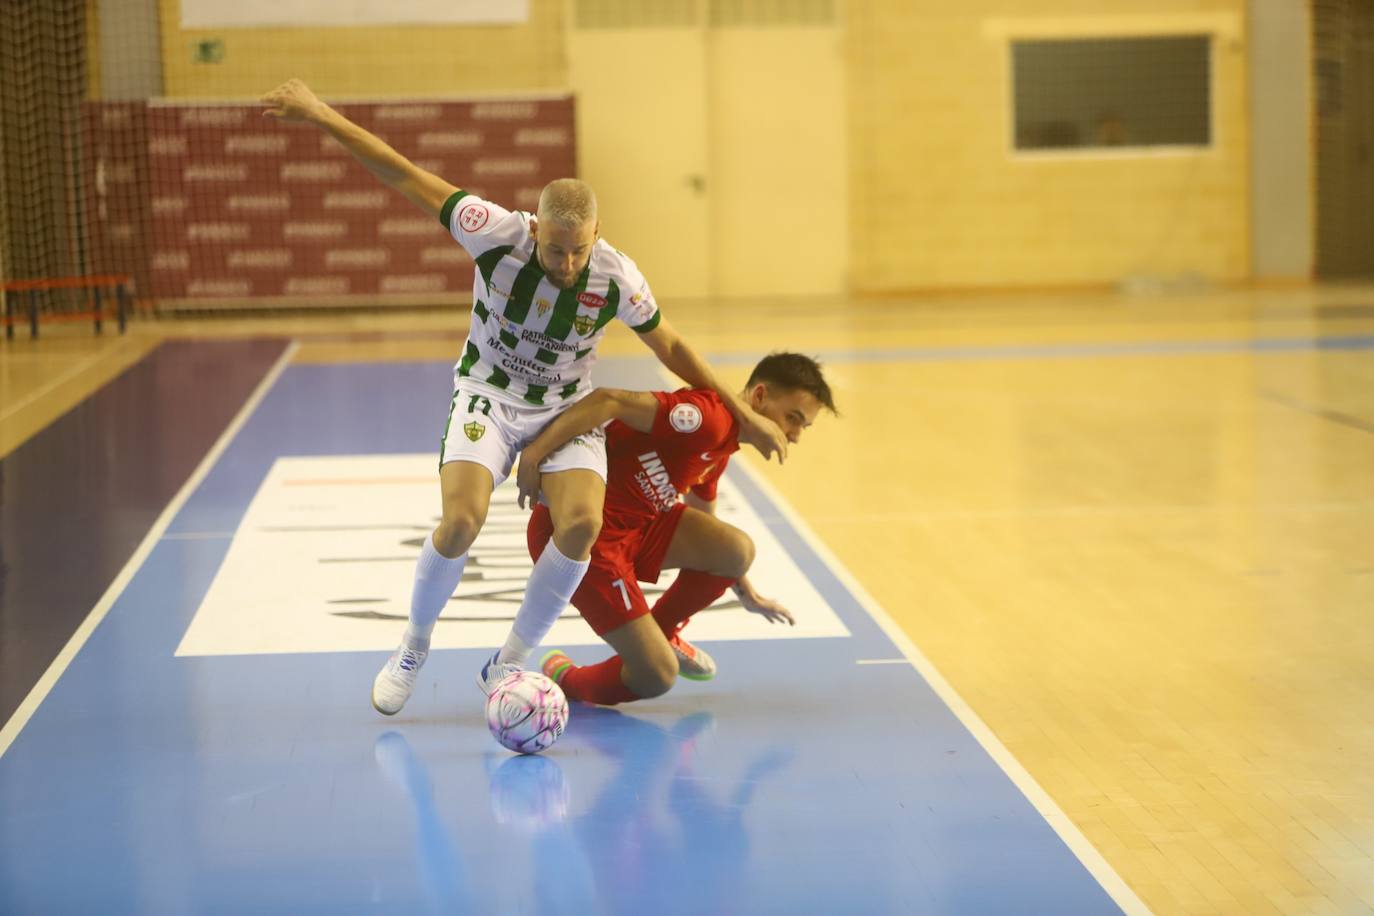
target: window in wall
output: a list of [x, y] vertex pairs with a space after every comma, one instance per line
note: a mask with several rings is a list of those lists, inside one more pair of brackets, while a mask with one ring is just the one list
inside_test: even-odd
[[1017, 151], [1211, 145], [1210, 35], [1175, 35], [1146, 37], [1014, 40], [1012, 46], [1014, 145]]

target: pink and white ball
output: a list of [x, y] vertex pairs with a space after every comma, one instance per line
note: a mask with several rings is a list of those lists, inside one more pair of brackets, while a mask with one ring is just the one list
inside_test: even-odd
[[564, 731], [569, 713], [566, 697], [558, 685], [542, 674], [531, 671], [521, 671], [508, 676], [498, 683], [487, 700], [486, 717], [489, 729], [495, 738], [506, 748], [521, 754], [538, 753], [553, 745]]

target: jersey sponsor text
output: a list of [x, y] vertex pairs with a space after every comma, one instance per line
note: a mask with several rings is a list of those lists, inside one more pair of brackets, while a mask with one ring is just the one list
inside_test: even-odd
[[679, 493], [673, 485], [663, 462], [656, 452], [652, 451], [638, 456], [642, 470], [636, 474], [636, 481], [643, 493], [658, 505], [660, 511], [666, 511], [676, 504]]

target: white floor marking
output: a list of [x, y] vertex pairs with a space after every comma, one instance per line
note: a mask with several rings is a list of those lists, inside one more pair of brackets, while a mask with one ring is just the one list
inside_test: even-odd
[[[438, 518], [438, 488], [433, 454], [279, 456], [255, 492], [223, 560], [177, 650], [178, 656], [365, 651], [387, 652], [394, 648], [409, 612], [414, 567], [421, 544]], [[529, 513], [516, 505], [514, 483], [509, 481], [494, 492], [487, 520], [469, 555], [462, 582], [440, 618], [431, 645], [437, 649], [499, 646], [505, 639], [532, 568], [525, 539]], [[694, 641], [845, 637], [850, 633], [785, 548], [768, 530], [731, 480], [722, 480], [717, 513], [754, 537], [756, 555], [751, 575], [760, 590], [793, 611], [798, 625], [778, 628], [761, 616], [742, 611], [730, 592], [691, 623]], [[588, 625], [570, 607], [543, 642], [549, 647], [602, 644]], [[640, 584], [650, 605], [674, 578], [667, 571], [655, 585]]]

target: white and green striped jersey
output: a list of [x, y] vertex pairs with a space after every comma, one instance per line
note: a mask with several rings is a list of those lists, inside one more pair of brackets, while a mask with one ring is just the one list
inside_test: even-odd
[[661, 317], [647, 282], [632, 260], [603, 241], [597, 240], [587, 266], [572, 287], [562, 290], [547, 280], [536, 255], [536, 243], [529, 229], [530, 213], [512, 211], [460, 190], [444, 204], [439, 218], [476, 262], [471, 324], [463, 355], [455, 367], [455, 386], [461, 377], [479, 383], [498, 399], [538, 405], [554, 405], [574, 398], [588, 389], [595, 350], [612, 318], [618, 318], [641, 334], [655, 329]]

